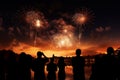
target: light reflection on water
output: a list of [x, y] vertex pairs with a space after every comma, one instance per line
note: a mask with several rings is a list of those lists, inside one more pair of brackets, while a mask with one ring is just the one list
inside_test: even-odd
[[[72, 66], [66, 66], [65, 69], [66, 75], [66, 79], [64, 80], [73, 80], [73, 79]], [[87, 67], [87, 66], [83, 69], [85, 69], [85, 76], [86, 80], [89, 80], [89, 78], [91, 74], [91, 67]], [[55, 80], [58, 80], [58, 70], [56, 73], [56, 77], [57, 79]], [[35, 80], [33, 78], [34, 74], [33, 70], [32, 72], [32, 80]], [[45, 73], [47, 77], [46, 65], [45, 68]]]

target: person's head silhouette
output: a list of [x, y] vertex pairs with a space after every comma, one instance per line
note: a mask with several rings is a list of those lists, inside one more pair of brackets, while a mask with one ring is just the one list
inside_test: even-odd
[[113, 47], [108, 47], [107, 50], [107, 54], [110, 55], [114, 55], [114, 51]]
[[37, 53], [37, 57], [40, 58], [42, 58], [43, 53], [39, 51]]
[[80, 56], [81, 54], [81, 49], [76, 49], [76, 56]]

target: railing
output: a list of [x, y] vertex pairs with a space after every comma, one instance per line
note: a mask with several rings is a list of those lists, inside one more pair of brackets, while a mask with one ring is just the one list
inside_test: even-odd
[[[94, 56], [83, 56], [83, 57], [85, 60], [85, 66], [90, 66], [94, 63], [95, 59], [94, 61]], [[70, 66], [71, 64], [72, 57], [64, 57], [64, 62], [65, 60], [66, 65]], [[55, 63], [58, 63], [58, 61], [60, 57], [56, 57], [55, 55]]]

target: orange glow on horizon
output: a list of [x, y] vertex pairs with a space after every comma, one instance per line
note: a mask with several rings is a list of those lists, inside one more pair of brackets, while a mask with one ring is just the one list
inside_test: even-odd
[[[82, 50], [82, 56], [92, 55], [101, 54], [106, 54], [106, 51], [107, 47], [102, 47], [102, 48], [95, 46], [97, 47], [92, 48], [93, 46], [94, 45], [87, 44], [83, 44], [75, 46], [75, 45], [71, 47], [67, 48], [55, 48], [52, 44], [51, 48], [47, 47], [48, 46], [43, 46], [35, 47], [28, 45], [24, 43], [20, 43], [20, 44], [21, 45], [10, 48], [16, 53], [21, 54], [19, 53], [24, 52], [33, 56], [34, 57], [36, 57], [36, 53], [39, 51], [41, 51], [48, 57], [52, 57], [53, 53], [55, 56], [59, 56], [70, 57], [75, 56], [75, 51], [78, 47], [79, 48]], [[120, 46], [114, 45], [113, 46], [114, 50], [117, 50], [119, 47]]]

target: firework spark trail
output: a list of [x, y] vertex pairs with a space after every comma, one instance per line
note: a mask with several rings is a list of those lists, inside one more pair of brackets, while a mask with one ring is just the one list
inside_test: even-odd
[[83, 28], [82, 29], [83, 26], [81, 25], [85, 24], [86, 20], [86, 16], [84, 14], [80, 13], [76, 13], [73, 17], [73, 21], [74, 21], [76, 25], [77, 23], [78, 31], [78, 36], [79, 42], [80, 44], [80, 40], [82, 36]]
[[36, 11], [28, 11], [26, 14], [26, 18], [25, 18], [27, 23], [31, 24], [30, 25], [30, 35], [32, 30], [34, 33], [34, 45], [35, 47], [37, 43], [36, 39], [37, 41], [37, 37], [39, 37], [38, 34], [40, 33], [41, 29], [45, 29], [46, 28], [48, 23], [45, 19], [43, 13]]
[[72, 20], [74, 22], [78, 29], [78, 36], [79, 42], [79, 44], [82, 36], [83, 31], [84, 33], [84, 26], [91, 21], [92, 21], [93, 14], [86, 8], [84, 9], [83, 7], [81, 10], [73, 15]]

